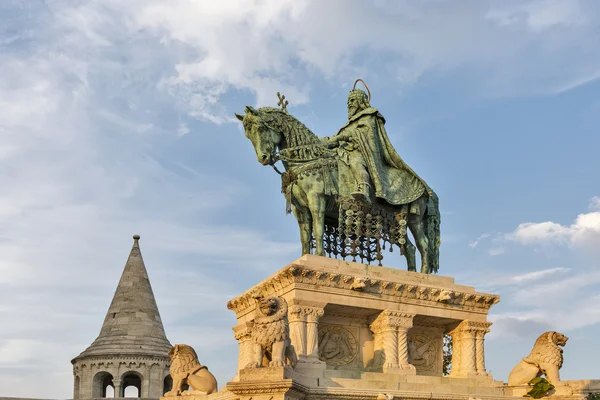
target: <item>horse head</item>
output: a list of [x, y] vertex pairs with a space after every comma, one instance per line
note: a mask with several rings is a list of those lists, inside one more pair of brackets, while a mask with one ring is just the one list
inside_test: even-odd
[[245, 115], [234, 114], [243, 123], [245, 135], [252, 143], [256, 153], [257, 159], [262, 165], [272, 165], [277, 161], [276, 154], [277, 146], [282, 142], [282, 132], [272, 125], [272, 118], [266, 118], [266, 114], [260, 110], [257, 110], [250, 106], [245, 106]]

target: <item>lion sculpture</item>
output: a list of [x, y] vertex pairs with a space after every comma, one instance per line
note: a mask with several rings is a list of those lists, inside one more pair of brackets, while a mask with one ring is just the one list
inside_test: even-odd
[[263, 366], [263, 359], [266, 358], [269, 362], [268, 366], [275, 367], [284, 367], [287, 359], [293, 368], [298, 360], [290, 340], [288, 320], [287, 313], [288, 309], [287, 302], [281, 297], [272, 296], [268, 297], [257, 296], [253, 298], [257, 301], [256, 312], [256, 316], [252, 325], [251, 336], [253, 344], [252, 361], [246, 365], [246, 368], [259, 368]]
[[[165, 396], [196, 395], [205, 395], [217, 392], [218, 388], [216, 379], [206, 366], [200, 364], [196, 353], [192, 347], [184, 344], [177, 344], [168, 352], [171, 360], [170, 373], [173, 383], [172, 390], [166, 393]], [[191, 387], [192, 390], [186, 390]]]
[[565, 346], [568, 339], [565, 335], [552, 331], [544, 333], [538, 337], [530, 354], [515, 366], [511, 372], [508, 379], [508, 384], [512, 386], [525, 385], [534, 378], [545, 374], [547, 381], [556, 386], [560, 380], [559, 375], [559, 370], [562, 366], [563, 362], [563, 349], [560, 347]]

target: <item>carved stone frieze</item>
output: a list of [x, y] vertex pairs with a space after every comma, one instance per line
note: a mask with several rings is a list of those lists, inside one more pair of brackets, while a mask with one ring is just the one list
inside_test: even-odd
[[320, 271], [300, 265], [291, 265], [262, 283], [259, 288], [255, 288], [229, 301], [227, 306], [237, 314], [250, 312], [256, 306], [253, 299], [258, 289], [262, 296], [279, 295], [286, 288], [292, 285], [304, 285], [319, 286], [320, 290], [336, 292], [343, 291], [354, 292], [359, 291], [366, 294], [373, 294], [379, 296], [397, 297], [409, 302], [425, 302], [434, 307], [459, 307], [465, 310], [487, 312], [491, 306], [499, 302], [500, 298], [496, 295], [476, 293], [464, 293], [425, 285], [409, 284], [342, 274]]

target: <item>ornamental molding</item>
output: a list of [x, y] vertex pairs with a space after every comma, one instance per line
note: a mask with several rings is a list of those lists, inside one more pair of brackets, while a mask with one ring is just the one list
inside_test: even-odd
[[285, 393], [294, 396], [294, 395], [302, 397], [309, 392], [309, 388], [296, 382], [291, 379], [282, 379], [284, 380], [272, 381], [251, 381], [231, 382], [227, 383], [226, 388], [229, 391], [239, 396], [244, 395], [278, 394]]
[[[239, 316], [251, 312], [255, 307], [254, 295], [269, 296], [280, 296], [293, 288], [302, 289], [314, 289], [317, 285], [320, 292], [358, 296], [373, 295], [376, 299], [389, 300], [399, 299], [408, 304], [418, 304], [431, 307], [455, 309], [483, 313], [487, 313], [492, 306], [500, 301], [500, 297], [496, 295], [470, 292], [464, 292], [414, 283], [405, 283], [330, 272], [326, 272], [299, 265], [292, 264], [243, 294], [229, 301], [226, 306]], [[361, 290], [357, 291], [355, 283], [360, 283]]]

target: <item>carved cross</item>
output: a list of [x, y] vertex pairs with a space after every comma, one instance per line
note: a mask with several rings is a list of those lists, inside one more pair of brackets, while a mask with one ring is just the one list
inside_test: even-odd
[[281, 107], [284, 112], [288, 112], [286, 108], [289, 103], [289, 101], [285, 100], [285, 95], [282, 96], [279, 91], [278, 93], [277, 91], [277, 96], [279, 100], [277, 104], [278, 106], [282, 106]]

